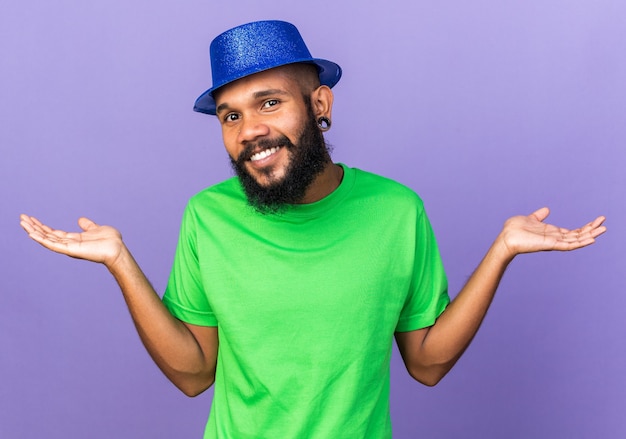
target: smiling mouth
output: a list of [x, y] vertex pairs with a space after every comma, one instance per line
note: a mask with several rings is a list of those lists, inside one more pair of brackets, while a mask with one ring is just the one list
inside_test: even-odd
[[280, 150], [282, 148], [279, 146], [275, 147], [273, 147], [259, 152], [252, 155], [249, 160], [253, 162], [261, 160], [266, 158], [274, 154]]

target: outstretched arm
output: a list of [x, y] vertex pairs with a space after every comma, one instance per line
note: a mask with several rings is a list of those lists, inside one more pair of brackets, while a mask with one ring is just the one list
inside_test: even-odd
[[408, 371], [417, 380], [428, 385], [434, 385], [450, 370], [471, 342], [485, 316], [506, 268], [517, 254], [554, 250], [565, 251], [574, 250], [592, 244], [606, 229], [602, 224], [606, 218], [600, 217], [580, 228], [573, 230], [557, 227], [544, 222], [549, 213], [548, 208], [542, 208], [528, 216], [517, 216], [507, 220], [502, 230], [475, 271], [459, 294], [431, 327], [413, 331], [396, 333], [396, 340]]
[[170, 314], [123, 242], [120, 232], [109, 226], [100, 226], [85, 218], [80, 218], [78, 223], [83, 232], [77, 233], [55, 230], [43, 224], [35, 218], [21, 214], [21, 225], [31, 238], [52, 251], [74, 257], [104, 264], [109, 270], [119, 284], [140, 337], [151, 356], [168, 378], [187, 395], [192, 396], [199, 394], [213, 383], [216, 363], [218, 339], [216, 327], [202, 327], [183, 323]]

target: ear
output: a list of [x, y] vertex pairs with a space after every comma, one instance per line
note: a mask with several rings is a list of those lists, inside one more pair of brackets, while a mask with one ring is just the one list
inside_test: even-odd
[[316, 119], [322, 116], [326, 117], [329, 119], [331, 119], [332, 108], [334, 96], [330, 88], [326, 85], [322, 85], [315, 89], [311, 94], [311, 103]]

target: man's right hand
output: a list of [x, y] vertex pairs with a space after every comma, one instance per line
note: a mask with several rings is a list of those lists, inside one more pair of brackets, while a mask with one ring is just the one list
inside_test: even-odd
[[123, 242], [119, 231], [109, 226], [100, 226], [86, 218], [79, 218], [78, 223], [83, 232], [77, 233], [52, 229], [31, 216], [21, 215], [20, 224], [34, 241], [55, 252], [77, 258], [102, 263], [106, 266], [119, 284], [140, 337], [152, 357], [159, 367], [172, 382], [187, 395], [194, 396], [204, 391], [214, 383], [219, 341], [217, 327], [197, 326], [177, 320], [167, 309]]
[[88, 219], [83, 217], [78, 220], [78, 225], [84, 231], [80, 233], [56, 230], [44, 224], [34, 217], [23, 214], [20, 217], [20, 224], [32, 239], [52, 251], [72, 257], [102, 263], [111, 269], [123, 251], [124, 246], [120, 232], [111, 226], [101, 226]]

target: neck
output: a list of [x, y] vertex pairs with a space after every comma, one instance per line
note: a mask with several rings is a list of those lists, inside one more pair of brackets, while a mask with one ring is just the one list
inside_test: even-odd
[[343, 168], [329, 160], [323, 171], [316, 177], [308, 189], [300, 204], [309, 204], [320, 200], [332, 193], [339, 185], [343, 178]]

